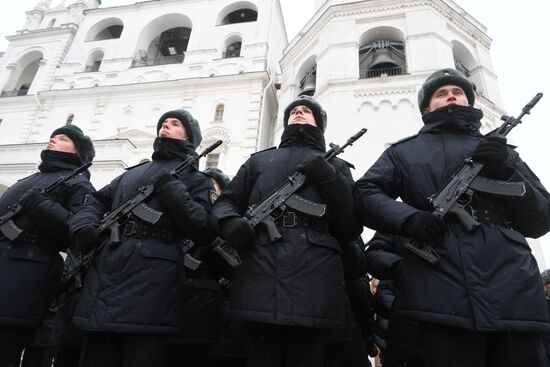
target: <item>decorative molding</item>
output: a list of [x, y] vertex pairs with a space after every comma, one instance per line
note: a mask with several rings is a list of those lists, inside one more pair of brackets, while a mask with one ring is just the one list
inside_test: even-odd
[[417, 91], [415, 86], [396, 86], [392, 87], [382, 87], [362, 90], [356, 91], [354, 94], [355, 97], [375, 97], [396, 95], [409, 94], [415, 94]]
[[201, 150], [205, 148], [213, 142], [217, 140], [222, 140], [223, 142], [220, 149], [226, 149], [229, 145], [231, 141], [231, 133], [227, 128], [219, 126], [215, 126], [217, 127], [212, 127], [205, 130], [202, 134], [203, 139], [201, 145], [200, 144]]

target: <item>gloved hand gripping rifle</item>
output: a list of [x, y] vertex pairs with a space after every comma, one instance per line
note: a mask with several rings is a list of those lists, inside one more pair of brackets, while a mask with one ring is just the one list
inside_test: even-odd
[[[20, 234], [24, 231], [16, 225], [13, 220], [23, 209], [19, 203], [9, 206], [8, 211], [0, 217], [0, 231], [6, 238], [12, 241], [18, 238]], [[58, 187], [65, 184], [70, 180], [90, 167], [93, 162], [88, 162], [72, 171], [68, 176], [61, 176], [53, 182], [41, 190], [41, 194], [46, 195], [54, 190]]]
[[[82, 269], [86, 269], [94, 258], [95, 254], [99, 253], [105, 244], [116, 244], [120, 242], [120, 227], [134, 216], [152, 225], [156, 223], [161, 217], [163, 213], [148, 206], [145, 202], [154, 193], [154, 185], [150, 183], [139, 188], [137, 193], [114, 210], [103, 217], [97, 230], [100, 234], [110, 229], [110, 240], [106, 242], [102, 242], [101, 246], [96, 247], [90, 254], [79, 254], [77, 249], [71, 247], [69, 254], [72, 258], [75, 265], [63, 275], [64, 281], [68, 282], [79, 273]], [[218, 140], [198, 155], [189, 157], [183, 162], [175, 168], [171, 170], [171, 174], [176, 177], [183, 171], [192, 166], [202, 158], [210, 153], [222, 144], [222, 140]], [[191, 244], [187, 250], [193, 246]]]
[[[245, 217], [252, 229], [261, 223], [265, 225], [270, 241], [275, 241], [281, 238], [281, 236], [274, 221], [288, 208], [290, 208], [311, 216], [320, 217], [325, 213], [326, 207], [325, 205], [311, 202], [297, 195], [296, 192], [303, 186], [306, 181], [306, 176], [303, 172], [297, 171], [292, 175], [278, 188], [267, 197], [259, 203], [253, 206], [245, 213]], [[363, 135], [368, 130], [364, 128], [347, 140], [347, 141], [342, 147], [334, 144], [330, 144], [331, 149], [324, 154], [324, 158], [329, 161], [344, 151], [346, 147], [350, 146]]]
[[[443, 219], [450, 214], [455, 216], [467, 231], [471, 231], [480, 225], [465, 208], [470, 202], [475, 191], [489, 193], [494, 195], [520, 197], [525, 194], [525, 187], [523, 182], [507, 182], [490, 179], [479, 176], [485, 164], [478, 162], [474, 162], [471, 158], [467, 158], [462, 166], [457, 170], [440, 191], [428, 199], [432, 204], [434, 208], [433, 214]], [[521, 118], [526, 114], [530, 114], [530, 110], [535, 106], [542, 97], [543, 93], [537, 93], [533, 99], [522, 109], [522, 113], [516, 118], [512, 116], [502, 116], [503, 124], [497, 129], [490, 135], [504, 137], [515, 127], [522, 122]], [[408, 241], [402, 246], [433, 265], [441, 258], [431, 245], [414, 241]]]

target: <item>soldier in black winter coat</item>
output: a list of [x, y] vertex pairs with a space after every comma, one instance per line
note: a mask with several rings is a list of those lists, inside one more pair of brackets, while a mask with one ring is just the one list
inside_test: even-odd
[[[550, 315], [550, 269], [545, 269], [541, 274], [542, 281], [544, 289], [546, 304]], [[548, 359], [550, 362], [550, 331], [546, 333], [545, 332], [543, 339]]]
[[[180, 321], [178, 333], [170, 338], [169, 361], [166, 365], [175, 367], [185, 365], [197, 367], [209, 365], [209, 352], [216, 344], [220, 336], [223, 310], [222, 288], [219, 281], [222, 277], [218, 267], [218, 263], [213, 261], [212, 250], [207, 246], [194, 246], [188, 253], [192, 258], [190, 265], [186, 267], [186, 281], [184, 291], [184, 298], [180, 313]], [[208, 167], [202, 172], [209, 177], [215, 189], [211, 194], [213, 200], [218, 197], [230, 181], [229, 177], [216, 167]], [[209, 240], [216, 234], [212, 233]]]
[[[428, 366], [547, 366], [540, 335], [550, 327], [538, 268], [525, 237], [540, 237], [550, 229], [550, 195], [514, 149], [506, 144], [506, 139], [498, 136], [483, 136], [480, 131], [482, 111], [473, 107], [475, 96], [473, 85], [462, 73], [453, 69], [441, 69], [429, 76], [419, 91], [419, 105], [425, 125], [418, 134], [390, 146], [356, 184], [354, 195], [357, 212], [363, 224], [380, 231], [398, 234], [433, 246], [440, 256], [440, 261], [432, 265], [410, 252], [403, 252], [399, 290], [395, 306], [397, 312], [404, 317], [420, 321], [426, 360]], [[467, 209], [482, 224], [468, 232], [461, 224], [452, 218], [442, 220], [433, 214], [428, 197], [438, 192], [468, 157], [485, 164], [481, 175], [503, 181], [524, 183], [527, 192], [521, 197], [502, 197], [475, 191], [470, 203], [464, 203]]]
[[60, 277], [64, 262], [58, 251], [65, 251], [71, 244], [67, 222], [84, 204], [95, 190], [89, 181], [89, 171], [84, 171], [46, 195], [41, 190], [61, 177], [70, 175], [75, 169], [92, 160], [95, 153], [91, 140], [75, 125], [68, 125], [54, 130], [46, 149], [41, 152], [41, 161], [38, 172], [20, 180], [8, 189], [0, 199], [0, 214], [4, 215], [12, 205], [20, 204], [24, 210], [14, 218], [14, 224], [24, 231], [13, 242], [0, 233], [0, 366], [19, 366], [22, 349], [30, 340], [34, 328], [39, 326], [60, 286]]
[[152, 182], [154, 186], [154, 195], [145, 203], [150, 207], [163, 213], [156, 223], [150, 224], [134, 216], [120, 227], [121, 243], [104, 243], [87, 273], [73, 320], [76, 325], [86, 331], [80, 366], [162, 366], [166, 350], [167, 335], [178, 333], [185, 281], [184, 260], [184, 250], [189, 239], [200, 245], [207, 234], [213, 186], [209, 178], [194, 167], [187, 168], [176, 179], [170, 172], [189, 157], [196, 155], [195, 151], [202, 139], [199, 125], [189, 112], [181, 109], [167, 112], [161, 116], [158, 122], [152, 162], [142, 164], [128, 170], [96, 193], [88, 205], [71, 220], [70, 226], [76, 242], [84, 252], [88, 252], [99, 244], [97, 228], [104, 214], [115, 209], [137, 193], [138, 188]]
[[[326, 127], [326, 115], [319, 104], [311, 97], [303, 96], [288, 104], [284, 116], [284, 130], [279, 147], [255, 153], [243, 164], [230, 184], [215, 203], [212, 215], [222, 237], [240, 252], [242, 264], [234, 270], [231, 311], [234, 317], [245, 322], [249, 366], [317, 366], [323, 363], [323, 330], [343, 327], [347, 306], [339, 242], [356, 239], [362, 228], [354, 224], [351, 190], [354, 184], [347, 163], [337, 158], [328, 163], [322, 156], [325, 151], [324, 131]], [[243, 217], [247, 208], [262, 201], [297, 170], [304, 172], [309, 182], [297, 193], [306, 199], [326, 206], [326, 213], [320, 218], [305, 215], [297, 211], [287, 210], [275, 221], [282, 238], [271, 243], [263, 226], [253, 230]]]
[[374, 307], [376, 314], [376, 328], [375, 341], [381, 351], [380, 358], [384, 367], [424, 367], [423, 353], [419, 339], [418, 322], [398, 316], [393, 310], [394, 299], [399, 291], [399, 281], [401, 274], [401, 254], [403, 241], [408, 241], [408, 239], [395, 235], [377, 232], [367, 244], [365, 254], [367, 266], [369, 273], [379, 280], [374, 299]]

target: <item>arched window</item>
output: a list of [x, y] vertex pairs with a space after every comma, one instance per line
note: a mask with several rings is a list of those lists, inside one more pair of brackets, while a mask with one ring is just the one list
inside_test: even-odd
[[452, 41], [453, 49], [453, 56], [456, 69], [462, 71], [469, 79], [472, 75], [472, 71], [477, 65], [477, 64], [471, 52], [461, 43], [457, 41]]
[[190, 39], [192, 30], [192, 23], [189, 17], [183, 14], [171, 13], [173, 14], [165, 14], [153, 20], [142, 29], [136, 46], [134, 59], [132, 63], [132, 67], [138, 67], [169, 64], [179, 64], [184, 62], [185, 56]]
[[315, 92], [316, 88], [316, 66], [315, 64], [312, 68], [307, 71], [303, 77], [300, 82], [300, 87], [301, 93], [300, 91], [299, 95], [304, 95], [313, 96]]
[[139, 58], [134, 59], [134, 66], [146, 66], [183, 63], [190, 37], [191, 29], [184, 27], [177, 27], [166, 30], [151, 42], [147, 51], [140, 49], [138, 50]]
[[218, 167], [220, 155], [219, 153], [211, 153], [206, 156], [206, 167]]
[[87, 64], [86, 62], [85, 72], [95, 72], [99, 71], [103, 58], [104, 54], [102, 50], [97, 50], [92, 53], [88, 59]]
[[104, 29], [98, 33], [94, 39], [94, 41], [100, 40], [115, 39], [120, 38], [121, 32], [122, 34], [123, 26], [121, 25], [113, 25]]
[[100, 21], [90, 28], [86, 37], [86, 41], [99, 41], [103, 40], [116, 39], [120, 38], [122, 32], [124, 27], [122, 20], [118, 18], [108, 18]]
[[253, 3], [246, 1], [239, 1], [241, 2], [236, 2], [226, 7], [219, 13], [216, 25], [226, 25], [239, 23], [252, 22], [257, 21], [258, 16], [258, 12], [257, 8]]
[[11, 73], [11, 75], [2, 93], [2, 96], [22, 96], [27, 95], [33, 83], [35, 77], [41, 65], [43, 54], [39, 51], [31, 51], [19, 59], [16, 63], [16, 68]]
[[317, 71], [316, 56], [314, 55], [308, 58], [302, 65], [296, 75], [295, 84], [299, 86], [298, 96], [303, 95], [314, 96], [316, 89], [316, 81]]
[[215, 112], [214, 121], [220, 122], [223, 121], [224, 109], [224, 104], [218, 104], [216, 107]]
[[52, 18], [54, 19], [51, 19], [49, 23], [48, 28], [52, 28], [55, 24], [56, 20], [56, 18]]
[[257, 20], [257, 11], [250, 9], [240, 9], [232, 12], [227, 15], [222, 22], [222, 24], [232, 24], [248, 22], [252, 22]]
[[223, 58], [228, 58], [239, 57], [240, 55], [241, 47], [242, 43], [243, 42], [239, 41], [238, 42], [234, 42], [227, 46], [227, 47], [223, 55]]
[[70, 114], [69, 114], [67, 118], [65, 126], [66, 125], [71, 125], [74, 119], [74, 114], [72, 113]]
[[359, 55], [360, 63], [360, 68], [361, 78], [368, 78], [377, 77], [383, 75], [391, 76], [396, 75], [400, 75], [405, 73], [405, 61], [404, 44], [402, 41], [376, 40], [374, 42], [361, 46]]
[[378, 27], [367, 32], [361, 36], [359, 51], [359, 62], [360, 78], [370, 78], [382, 76], [388, 76], [401, 75], [406, 73], [406, 57], [404, 48], [403, 33], [397, 29], [389, 27]]

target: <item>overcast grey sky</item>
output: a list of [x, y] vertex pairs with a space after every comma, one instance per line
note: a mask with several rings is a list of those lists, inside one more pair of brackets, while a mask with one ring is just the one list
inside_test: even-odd
[[[550, 165], [548, 161], [550, 153], [550, 72], [548, 68], [550, 56], [547, 38], [549, 28], [546, 22], [550, 11], [550, 0], [525, 0], [518, 2], [467, 0], [455, 0], [457, 4], [487, 27], [487, 33], [493, 40], [491, 55], [495, 73], [498, 77], [504, 107], [508, 113], [517, 116], [522, 108], [538, 91], [546, 94], [528, 117], [523, 118], [524, 123], [514, 130], [509, 137], [510, 142], [518, 146], [518, 150], [523, 158], [546, 186], [550, 189]], [[0, 35], [13, 35], [25, 22], [25, 11], [32, 9], [39, 0], [20, 0], [14, 1], [0, 0]], [[314, 0], [280, 0], [290, 41], [314, 13]], [[102, 0], [102, 7], [129, 4], [136, 2], [132, 0]], [[0, 52], [6, 48], [8, 42], [0, 36]], [[550, 234], [544, 237], [544, 244], [550, 249]], [[550, 256], [547, 255], [547, 263], [550, 267]], [[52, 0], [56, 5], [60, 0]]]

